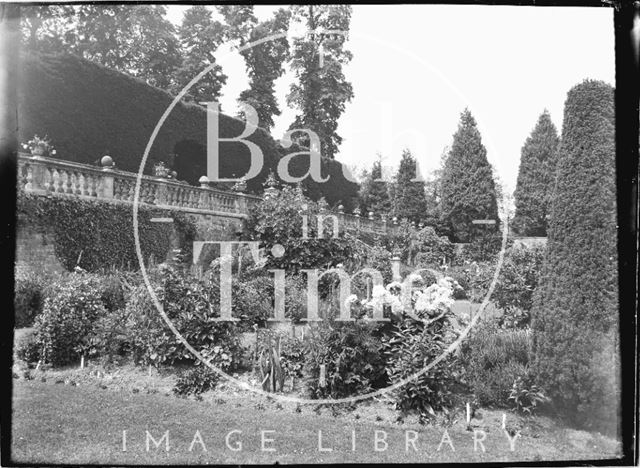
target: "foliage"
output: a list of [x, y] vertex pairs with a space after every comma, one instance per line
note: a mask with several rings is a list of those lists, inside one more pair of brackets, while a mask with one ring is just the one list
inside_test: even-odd
[[35, 328], [40, 345], [41, 357], [44, 362], [59, 366], [74, 362], [86, 351], [88, 338], [97, 319], [106, 314], [99, 283], [99, 277], [86, 274], [72, 274], [51, 285], [52, 294], [46, 298], [42, 313], [36, 319]]
[[15, 328], [31, 327], [37, 315], [42, 311], [45, 295], [45, 290], [47, 287], [47, 278], [42, 275], [31, 272], [17, 272], [15, 280], [14, 300]]
[[[376, 334], [377, 324], [362, 322], [336, 322], [325, 320], [311, 329], [304, 342], [304, 370], [306, 385], [310, 398], [338, 398], [367, 393], [373, 388], [384, 382], [384, 360], [381, 353], [382, 341]], [[321, 365], [325, 366], [326, 386], [321, 386], [320, 379]]]
[[[602, 384], [594, 358], [597, 350], [616, 347], [608, 345], [618, 333], [618, 302], [614, 104], [614, 89], [604, 82], [586, 80], [569, 91], [566, 102], [555, 190], [552, 203], [544, 270], [534, 300], [532, 311], [532, 325], [534, 332], [534, 368], [537, 384], [544, 386], [557, 409], [580, 424], [599, 424], [598, 413], [618, 414], [619, 400], [602, 394]], [[620, 373], [614, 362], [609, 361], [611, 375]], [[617, 395], [616, 384], [612, 383], [612, 394]]]
[[289, 57], [289, 47], [286, 35], [291, 14], [289, 10], [282, 8], [278, 9], [271, 18], [265, 21], [259, 22], [253, 14], [253, 5], [218, 5], [218, 9], [224, 17], [227, 24], [227, 37], [236, 40], [239, 47], [245, 47], [264, 38], [284, 33], [284, 37], [276, 37], [269, 40], [244, 49], [240, 52], [245, 61], [249, 78], [249, 89], [244, 90], [240, 93], [239, 100], [252, 106], [257, 112], [260, 126], [266, 129], [271, 129], [274, 124], [273, 117], [281, 114], [275, 94], [275, 82], [284, 72], [283, 64]]
[[[184, 339], [205, 358], [227, 370], [233, 370], [239, 366], [242, 354], [238, 327], [232, 322], [214, 320], [220, 315], [217, 309], [219, 302], [219, 285], [180, 274], [170, 267], [161, 266], [160, 279], [153, 287], [166, 315]], [[145, 286], [140, 286], [133, 293], [127, 304], [128, 318], [127, 322], [134, 361], [147, 365], [157, 366], [174, 363], [179, 360], [193, 361], [196, 357], [183, 345], [169, 328], [155, 307]]]
[[[275, 305], [275, 297], [274, 278], [273, 274], [260, 274], [250, 276], [234, 277], [233, 309], [240, 320], [239, 326], [246, 331], [252, 330], [254, 325], [262, 328], [266, 326], [268, 320], [274, 317]], [[307, 295], [305, 282], [302, 276], [285, 276], [285, 318], [296, 323], [306, 316]]]
[[212, 19], [212, 11], [204, 5], [195, 5], [185, 11], [178, 33], [181, 47], [186, 52], [176, 72], [177, 79], [173, 88], [174, 94], [178, 94], [191, 80], [206, 68], [213, 65], [212, 70], [204, 76], [187, 91], [188, 99], [198, 102], [218, 101], [223, 86], [228, 78], [222, 71], [221, 65], [217, 64], [215, 58], [212, 53], [223, 43], [225, 35], [225, 26], [221, 23]]
[[[387, 373], [392, 384], [411, 376], [423, 369], [444, 352], [446, 348], [455, 338], [451, 333], [451, 329], [445, 318], [428, 325], [410, 318], [407, 318], [397, 325], [385, 342], [385, 354], [387, 358]], [[454, 357], [448, 356], [426, 372], [396, 390], [393, 394], [397, 407], [404, 412], [416, 410], [424, 417], [435, 416], [436, 411], [447, 410], [454, 402], [457, 377], [460, 369]]]
[[[139, 263], [135, 249], [132, 208], [128, 205], [59, 197], [43, 197], [20, 193], [18, 200], [18, 211], [21, 220], [41, 228], [53, 230], [55, 254], [69, 271], [78, 266], [88, 271], [96, 271], [115, 267], [123, 269], [135, 269]], [[140, 245], [145, 263], [152, 255], [156, 262], [164, 261], [170, 246], [171, 227], [150, 222], [150, 219], [157, 214], [156, 210], [139, 207], [138, 218]], [[169, 214], [173, 218], [182, 242], [183, 251], [190, 252], [195, 228], [191, 219], [180, 213], [172, 211], [168, 213], [164, 210], [163, 215]]]
[[[343, 139], [337, 134], [338, 119], [343, 114], [346, 103], [353, 98], [353, 91], [343, 72], [343, 66], [350, 62], [352, 55], [344, 46], [347, 39], [352, 10], [351, 5], [297, 5], [291, 7], [293, 21], [303, 24], [307, 32], [306, 36], [293, 38], [291, 54], [291, 67], [296, 79], [291, 86], [287, 99], [288, 105], [299, 112], [288, 130], [305, 129], [313, 131], [319, 137], [321, 148], [317, 148], [322, 155], [330, 159], [334, 158]], [[293, 140], [304, 146], [311, 147], [308, 135], [301, 136], [299, 131]], [[334, 34], [318, 32], [323, 30], [344, 32], [344, 34]]]
[[137, 77], [152, 85], [166, 89], [180, 59], [179, 45], [175, 36], [173, 25], [165, 18], [166, 7], [158, 5], [77, 5], [64, 8], [25, 7], [26, 17], [23, 21], [23, 43], [32, 50], [61, 53], [71, 52], [79, 56]]
[[[444, 278], [425, 288], [412, 290], [411, 308], [415, 316], [411, 317], [406, 316], [393, 324], [391, 329], [384, 339], [384, 353], [386, 360], [386, 371], [391, 383], [395, 383], [413, 376], [424, 369], [440, 356], [457, 337], [451, 321], [452, 313], [450, 308], [453, 302], [453, 281], [449, 278]], [[397, 407], [404, 412], [415, 411], [419, 412], [422, 418], [428, 418], [436, 415], [436, 411], [445, 411], [454, 404], [458, 375], [461, 369], [454, 356], [449, 355], [432, 367], [393, 392]], [[387, 286], [388, 290], [393, 291], [393, 283]]]
[[543, 391], [534, 384], [529, 384], [522, 379], [519, 375], [514, 382], [508, 400], [514, 406], [513, 411], [528, 415], [530, 416], [534, 414], [538, 406], [549, 401], [549, 398], [545, 396]]
[[542, 270], [545, 248], [544, 246], [534, 246], [530, 247], [514, 246], [506, 251], [497, 282], [491, 297], [496, 306], [504, 310], [505, 314], [500, 324], [507, 327], [519, 327], [528, 326], [530, 321], [530, 311], [533, 304], [533, 294], [537, 287]]
[[417, 162], [408, 149], [404, 149], [398, 170], [394, 178], [393, 187], [392, 210], [392, 214], [399, 219], [407, 219], [416, 223], [426, 220], [427, 208], [427, 203], [424, 182], [420, 173]]
[[199, 395], [214, 388], [217, 384], [220, 378], [218, 374], [206, 366], [199, 365], [201, 366], [195, 366], [181, 373], [178, 377], [173, 389], [173, 393], [180, 396]]
[[516, 188], [514, 195], [516, 211], [512, 223], [515, 230], [523, 236], [545, 236], [547, 232], [547, 218], [553, 193], [557, 155], [559, 140], [556, 129], [551, 119], [549, 112], [545, 110], [540, 116], [534, 129], [522, 148], [519, 170]]
[[531, 335], [530, 330], [500, 330], [495, 322], [485, 319], [472, 333], [461, 349], [461, 360], [464, 364], [466, 382], [470, 387], [480, 404], [502, 407], [507, 406], [514, 381], [519, 377], [527, 378], [529, 374]]
[[305, 350], [303, 341], [296, 338], [291, 338], [287, 336], [281, 341], [280, 359], [283, 371], [289, 377], [302, 378], [305, 358]]
[[39, 361], [41, 356], [40, 347], [40, 342], [36, 331], [32, 329], [27, 331], [21, 336], [16, 345], [16, 356], [20, 359], [29, 364], [35, 363]]
[[471, 221], [475, 219], [491, 219], [496, 220], [498, 228], [498, 211], [495, 186], [492, 169], [486, 157], [486, 149], [482, 143], [480, 134], [475, 119], [466, 108], [462, 113], [458, 129], [454, 135], [452, 147], [446, 160], [440, 184], [441, 196], [441, 201], [440, 205], [442, 220], [451, 226], [454, 239], [459, 242], [469, 242], [484, 230], [491, 229], [484, 226], [475, 227]]
[[[295, 274], [302, 269], [326, 269], [347, 261], [351, 258], [353, 251], [352, 243], [345, 238], [342, 231], [337, 238], [333, 238], [333, 227], [329, 217], [323, 224], [323, 238], [318, 239], [317, 218], [320, 213], [319, 205], [305, 197], [300, 189], [284, 188], [255, 205], [246, 224], [251, 239], [259, 241], [260, 247], [265, 249], [266, 263], [267, 268], [285, 269], [289, 273]], [[271, 251], [275, 244], [281, 244], [285, 249], [283, 257], [275, 257]], [[307, 216], [308, 228], [306, 239], [303, 235], [303, 216]]]
[[391, 202], [386, 181], [382, 180], [382, 167], [380, 156], [374, 163], [370, 172], [367, 172], [361, 185], [359, 195], [360, 207], [365, 214], [372, 211], [377, 219], [383, 215], [386, 219], [391, 210]]
[[442, 264], [443, 259], [451, 259], [453, 255], [453, 246], [446, 237], [437, 235], [436, 231], [432, 227], [428, 226], [417, 232], [417, 245], [418, 253], [415, 258], [416, 266], [425, 267], [435, 267]]

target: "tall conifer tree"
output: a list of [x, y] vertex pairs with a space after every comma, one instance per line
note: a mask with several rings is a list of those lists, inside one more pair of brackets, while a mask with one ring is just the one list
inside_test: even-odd
[[499, 220], [495, 186], [492, 169], [486, 157], [486, 149], [482, 143], [481, 136], [474, 118], [467, 108], [462, 113], [458, 128], [453, 138], [453, 142], [449, 155], [446, 160], [440, 184], [440, 216], [444, 224], [449, 226], [455, 241], [464, 242], [471, 242], [474, 237], [486, 233], [489, 228], [485, 226], [475, 227], [471, 221], [478, 219], [489, 219], [497, 221], [493, 229], [498, 227]]
[[552, 121], [549, 113], [545, 110], [540, 116], [534, 129], [522, 148], [519, 171], [516, 188], [514, 195], [516, 212], [512, 224], [514, 228], [519, 234], [527, 236], [545, 236], [547, 232], [547, 218], [553, 193], [559, 139], [556, 128]]
[[615, 424], [618, 416], [619, 390], [618, 381], [619, 365], [617, 348], [618, 312], [614, 105], [614, 95], [612, 86], [600, 81], [585, 81], [570, 90], [565, 104], [562, 140], [559, 152], [555, 190], [552, 202], [545, 261], [542, 279], [536, 291], [532, 313], [532, 326], [534, 333], [534, 370], [538, 381], [550, 395], [557, 409], [585, 424]]

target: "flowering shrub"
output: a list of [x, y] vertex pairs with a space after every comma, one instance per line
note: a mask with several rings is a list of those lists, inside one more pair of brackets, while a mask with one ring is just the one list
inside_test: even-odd
[[[399, 283], [392, 283], [387, 286], [386, 300], [392, 302], [391, 310], [399, 308], [406, 313], [394, 324], [392, 329], [383, 340], [387, 363], [386, 370], [390, 382], [394, 383], [414, 375], [439, 356], [458, 337], [449, 319], [453, 316], [450, 308], [453, 303], [453, 291], [457, 283], [449, 277], [442, 278], [430, 286], [420, 285], [420, 277], [409, 277], [410, 281], [419, 286], [415, 289]], [[428, 371], [399, 388], [393, 394], [398, 408], [406, 412], [413, 410], [418, 411], [423, 418], [435, 416], [437, 410], [445, 410], [454, 404], [454, 392], [461, 369], [453, 356], [449, 355]], [[388, 295], [396, 297], [391, 299]]]
[[50, 140], [46, 134], [44, 138], [40, 138], [38, 135], [34, 135], [33, 139], [29, 140], [27, 143], [22, 145], [25, 150], [29, 150], [32, 154], [36, 155], [49, 156], [53, 156], [56, 154], [56, 150], [50, 142]]

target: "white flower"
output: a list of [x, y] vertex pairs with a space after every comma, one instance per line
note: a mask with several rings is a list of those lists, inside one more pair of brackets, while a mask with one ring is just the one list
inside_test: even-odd
[[353, 305], [351, 304], [357, 303], [359, 302], [358, 297], [354, 294], [350, 294], [345, 301], [345, 304], [347, 308], [349, 308]]

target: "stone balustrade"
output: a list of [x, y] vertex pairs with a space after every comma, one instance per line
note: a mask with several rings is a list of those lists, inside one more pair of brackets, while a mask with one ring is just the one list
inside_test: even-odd
[[[99, 167], [57, 159], [20, 153], [18, 160], [18, 189], [34, 194], [77, 197], [83, 199], [93, 199], [132, 204], [135, 198], [137, 174], [108, 167]], [[258, 196], [211, 188], [203, 184], [199, 187], [169, 179], [142, 175], [140, 180], [138, 204], [182, 211], [196, 214], [238, 218], [246, 218], [251, 207], [262, 199]], [[342, 212], [333, 212], [327, 211], [327, 215], [336, 215], [340, 226], [348, 231], [363, 231], [381, 234], [396, 227], [385, 221], [372, 219], [374, 216], [363, 217]]]

